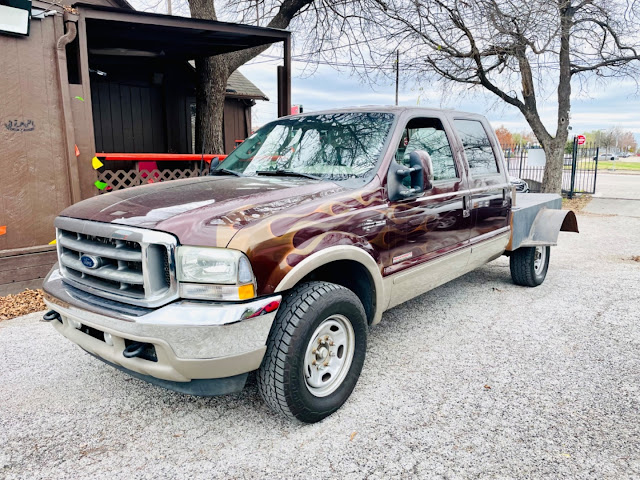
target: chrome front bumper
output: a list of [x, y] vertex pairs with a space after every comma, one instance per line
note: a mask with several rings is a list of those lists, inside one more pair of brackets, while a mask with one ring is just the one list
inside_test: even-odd
[[[244, 303], [218, 303], [199, 301], [178, 301], [156, 309], [136, 307], [95, 297], [65, 283], [56, 264], [44, 281], [45, 301], [48, 307], [60, 315], [60, 319], [51, 322], [59, 332], [88, 352], [118, 367], [147, 376], [172, 382], [188, 382], [195, 379], [218, 379], [240, 375], [258, 368], [266, 350], [266, 341], [281, 300], [281, 296], [273, 296]], [[157, 362], [138, 357], [126, 358], [122, 353], [129, 342], [149, 343], [155, 347]], [[77, 328], [78, 324], [92, 328], [91, 335]], [[104, 333], [110, 334], [109, 343], [103, 337]]]

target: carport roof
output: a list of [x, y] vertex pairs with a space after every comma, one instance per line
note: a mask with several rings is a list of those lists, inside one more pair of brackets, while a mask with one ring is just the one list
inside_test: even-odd
[[82, 3], [73, 5], [86, 21], [87, 42], [90, 50], [103, 54], [124, 55], [154, 56], [180, 60], [186, 60], [210, 56], [283, 41], [290, 37], [290, 32], [284, 30], [214, 21], [164, 15], [99, 6]]

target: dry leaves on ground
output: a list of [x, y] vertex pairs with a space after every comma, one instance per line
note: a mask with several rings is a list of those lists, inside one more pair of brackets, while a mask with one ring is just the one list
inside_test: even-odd
[[0, 297], [0, 320], [6, 320], [31, 313], [41, 311], [47, 309], [42, 298], [43, 292], [42, 290], [32, 290], [28, 289], [18, 294], [12, 295], [8, 295], [4, 297]]
[[579, 212], [591, 201], [592, 197], [591, 195], [580, 195], [573, 198], [574, 199], [563, 198], [562, 205], [563, 209], [573, 210], [575, 212]]

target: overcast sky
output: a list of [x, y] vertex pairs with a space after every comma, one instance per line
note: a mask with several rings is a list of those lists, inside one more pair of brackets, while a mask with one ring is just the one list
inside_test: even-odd
[[[321, 66], [311, 75], [303, 72], [305, 64], [293, 62], [292, 104], [303, 104], [305, 112], [316, 110], [359, 105], [392, 105], [395, 101], [395, 86], [392, 80], [388, 85], [371, 86], [345, 71], [338, 71], [328, 66]], [[605, 129], [618, 125], [635, 133], [640, 141], [640, 97], [636, 91], [636, 83], [630, 79], [612, 81], [604, 85], [589, 85], [587, 93], [574, 92], [571, 115], [572, 134], [576, 134], [597, 129]], [[495, 128], [503, 125], [512, 131], [517, 132], [529, 129], [521, 113], [490, 94], [483, 94], [458, 96], [452, 95], [443, 96], [441, 91], [432, 88], [427, 84], [419, 86], [401, 80], [399, 104], [410, 106], [416, 105], [476, 112], [487, 116]], [[258, 126], [276, 118], [277, 109], [276, 66], [282, 62], [260, 57], [239, 69], [270, 98], [269, 102], [258, 101], [253, 116], [254, 125]], [[556, 103], [555, 92], [550, 91], [545, 99], [539, 99], [539, 109], [549, 132], [555, 133], [556, 115]]]

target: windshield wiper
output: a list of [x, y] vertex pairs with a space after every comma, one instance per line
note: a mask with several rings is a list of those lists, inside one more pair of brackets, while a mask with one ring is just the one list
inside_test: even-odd
[[311, 174], [298, 172], [290, 170], [279, 169], [275, 170], [267, 170], [255, 171], [256, 175], [262, 175], [283, 176], [300, 177], [312, 179], [317, 180], [323, 180], [322, 178]]
[[217, 168], [213, 170], [211, 170], [209, 175], [214, 175], [225, 174], [232, 175], [240, 177], [245, 175], [238, 172], [229, 169], [223, 168]]

